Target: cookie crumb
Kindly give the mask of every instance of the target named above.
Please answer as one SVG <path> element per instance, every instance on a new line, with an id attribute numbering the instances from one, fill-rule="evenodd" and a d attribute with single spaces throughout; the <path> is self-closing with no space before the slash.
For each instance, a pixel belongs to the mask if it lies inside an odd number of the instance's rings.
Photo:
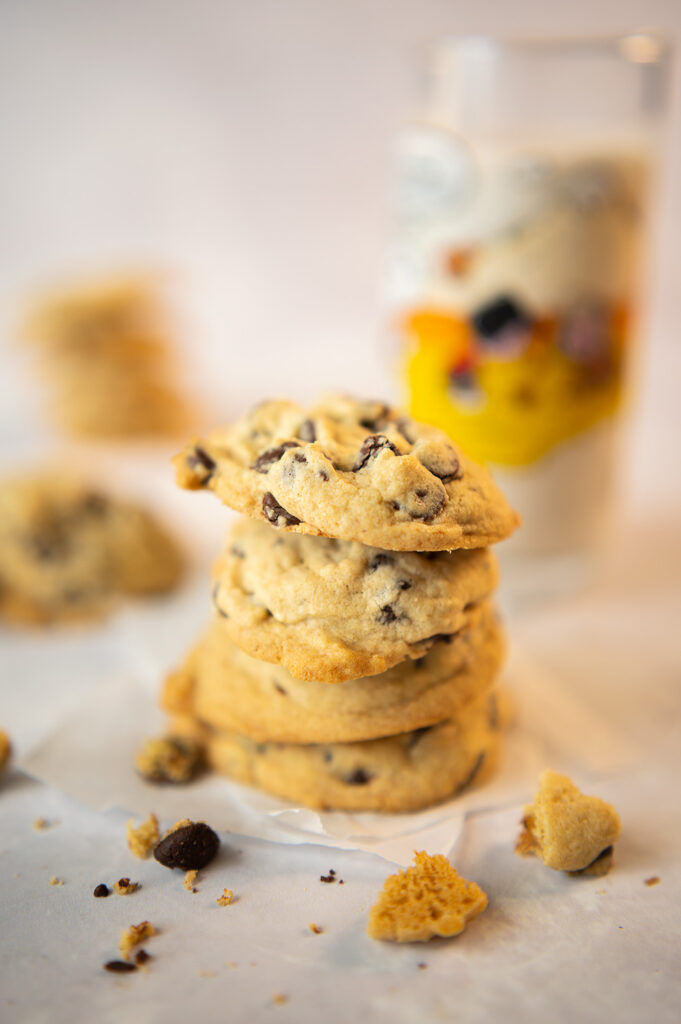
<path id="1" fill-rule="evenodd" d="M 121 895 L 128 895 L 134 893 L 140 886 L 140 884 L 136 882 L 131 882 L 130 878 L 124 877 L 114 883 L 114 890 Z"/>
<path id="2" fill-rule="evenodd" d="M 216 977 L 216 972 L 204 970 L 197 971 L 199 977 L 206 978 L 212 978 Z"/>
<path id="3" fill-rule="evenodd" d="M 322 875 L 320 877 L 320 881 L 324 883 L 334 883 L 336 880 L 334 874 L 330 873 L 326 876 Z"/>
<path id="4" fill-rule="evenodd" d="M 583 795 L 568 777 L 551 771 L 544 771 L 539 778 L 539 788 L 532 805 L 526 807 L 522 823 L 522 830 L 516 842 L 515 852 L 522 856 L 537 856 L 548 867 L 574 874 L 581 874 L 599 877 L 607 873 L 612 865 L 614 841 L 619 837 L 621 829 L 619 816 L 612 806 L 599 798 Z"/>
<path id="5" fill-rule="evenodd" d="M 151 813 L 146 821 L 136 828 L 132 818 L 126 823 L 126 834 L 128 847 L 133 854 L 140 859 L 148 858 L 155 845 L 158 843 L 160 834 L 158 820 L 155 814 Z"/>
<path id="6" fill-rule="evenodd" d="M 462 879 L 444 855 L 429 855 L 425 852 L 415 852 L 415 865 L 388 877 L 376 903 L 370 911 L 367 932 L 374 939 L 403 942 L 428 940 L 435 936 L 448 937 L 456 935 L 463 931 L 467 923 L 484 911 L 488 903 L 488 897 L 477 884 Z"/>
<path id="7" fill-rule="evenodd" d="M 308 927 L 311 932 L 315 934 L 322 934 L 323 930 L 320 926 L 314 923 L 308 923 Z"/>
<path id="8" fill-rule="evenodd" d="M 236 962 L 232 961 L 227 961 L 226 964 L 228 967 L 233 968 L 231 969 L 237 968 L 238 964 Z"/>
<path id="9" fill-rule="evenodd" d="M 0 775 L 8 765 L 10 759 L 12 750 L 11 743 L 7 734 L 2 730 L 0 730 Z"/>
<path id="10" fill-rule="evenodd" d="M 148 921 L 144 921 L 137 925 L 132 925 L 121 933 L 121 937 L 119 943 L 119 950 L 123 960 L 128 961 L 135 946 L 140 945 L 144 940 L 157 934 L 155 927 Z"/>
<path id="11" fill-rule="evenodd" d="M 137 970 L 137 966 L 134 964 L 129 962 L 118 960 L 113 960 L 104 964 L 103 966 L 105 970 L 113 973 L 129 973 Z"/>
<path id="12" fill-rule="evenodd" d="M 427 969 L 428 965 L 424 962 L 421 962 L 417 964 L 418 969 L 423 970 Z"/>
<path id="13" fill-rule="evenodd" d="M 288 1000 L 288 996 L 284 994 L 280 993 L 275 993 L 272 997 L 272 1002 L 276 1005 L 281 1005 L 285 1004 Z"/>
<path id="14" fill-rule="evenodd" d="M 64 886 L 64 881 L 53 875 L 50 879 L 49 886 Z"/>
<path id="15" fill-rule="evenodd" d="M 644 884 L 647 886 L 654 886 L 660 884 L 661 880 L 658 876 L 652 876 L 644 880 Z"/>
<path id="16" fill-rule="evenodd" d="M 138 966 L 145 965 L 152 957 L 145 949 L 141 949 L 135 954 L 134 961 Z"/>
<path id="17" fill-rule="evenodd" d="M 188 737 L 162 737 L 147 740 L 136 756 L 135 763 L 138 772 L 147 780 L 157 783 L 183 784 L 191 781 L 198 776 L 205 766 L 204 747 L 198 742 Z"/>
<path id="18" fill-rule="evenodd" d="M 198 874 L 198 869 L 193 869 L 186 872 L 183 884 L 184 888 L 194 894 L 198 892 L 198 889 L 193 886 L 195 882 Z"/>
<path id="19" fill-rule="evenodd" d="M 223 891 L 223 895 L 216 900 L 217 904 L 221 906 L 228 906 L 234 902 L 234 892 L 226 887 Z"/>
<path id="20" fill-rule="evenodd" d="M 51 827 L 52 823 L 48 820 L 42 817 L 37 817 L 34 821 L 32 826 L 34 830 L 38 831 L 42 831 L 46 830 Z"/>
<path id="21" fill-rule="evenodd" d="M 105 883 L 99 883 L 93 891 L 93 896 L 96 898 L 104 898 L 110 895 L 111 891 Z"/>

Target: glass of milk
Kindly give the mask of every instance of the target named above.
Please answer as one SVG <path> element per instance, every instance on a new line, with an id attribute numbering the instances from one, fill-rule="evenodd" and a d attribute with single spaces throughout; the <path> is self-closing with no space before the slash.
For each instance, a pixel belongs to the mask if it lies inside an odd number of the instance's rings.
<path id="1" fill-rule="evenodd" d="M 564 591 L 588 578 L 604 534 L 612 523 L 621 417 L 640 316 L 652 180 L 666 95 L 669 54 L 664 40 L 646 33 L 613 38 L 502 41 L 479 37 L 444 39 L 429 53 L 417 115 L 399 139 L 388 291 L 391 324 L 398 336 L 406 403 L 414 416 L 442 427 L 473 457 L 487 464 L 523 518 L 523 527 L 501 552 L 507 585 L 515 595 L 531 597 Z"/>

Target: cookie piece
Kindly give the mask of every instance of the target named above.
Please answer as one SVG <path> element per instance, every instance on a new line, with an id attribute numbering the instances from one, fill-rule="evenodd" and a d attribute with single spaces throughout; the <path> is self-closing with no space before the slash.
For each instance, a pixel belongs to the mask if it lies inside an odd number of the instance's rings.
<path id="1" fill-rule="evenodd" d="M 262 522 L 243 518 L 236 526 L 224 554 L 217 564 L 213 600 L 226 632 L 234 642 L 253 657 L 283 665 L 297 679 L 337 682 L 380 673 L 406 658 L 421 658 L 439 635 L 456 633 L 465 623 L 468 608 L 486 598 L 498 583 L 495 558 L 488 549 L 423 554 L 388 552 L 353 542 L 278 533 Z"/>
<path id="2" fill-rule="evenodd" d="M 115 594 L 138 595 L 165 591 L 177 584 L 182 568 L 182 559 L 176 544 L 151 514 L 139 507 L 113 498 L 79 481 L 54 474 L 7 480 L 0 484 L 0 614 L 11 620 L 36 623 L 95 616 L 106 610 Z"/>
<path id="3" fill-rule="evenodd" d="M 375 939 L 402 942 L 427 941 L 435 936 L 450 937 L 462 932 L 468 922 L 484 911 L 488 904 L 488 897 L 477 884 L 462 879 L 444 855 L 429 856 L 426 852 L 415 852 L 415 865 L 387 878 L 377 901 L 370 912 L 367 930 L 369 936 Z"/>
<path id="4" fill-rule="evenodd" d="M 302 745 L 292 744 L 258 743 L 236 733 L 214 730 L 190 716 L 176 716 L 172 723 L 173 731 L 198 737 L 205 745 L 209 762 L 215 770 L 243 783 L 259 787 L 285 799 L 313 808 L 397 812 L 415 810 L 443 800 L 488 777 L 496 765 L 499 736 L 499 720 L 493 694 L 469 703 L 457 718 L 431 727 L 380 739 L 351 743 Z"/>
<path id="5" fill-rule="evenodd" d="M 468 613 L 466 624 L 455 637 L 435 642 L 426 655 L 417 660 L 408 659 L 384 673 L 331 685 L 319 681 L 298 681 L 282 667 L 255 660 L 230 642 L 221 619 L 214 622 L 178 672 L 172 674 L 165 683 L 162 705 L 168 712 L 193 715 L 215 729 L 238 732 L 259 742 L 320 743 L 373 739 L 418 729 L 454 717 L 471 700 L 488 691 L 500 669 L 504 646 L 502 633 L 491 605 L 486 604 Z"/>
<path id="6" fill-rule="evenodd" d="M 612 859 L 612 845 L 620 835 L 621 827 L 619 816 L 610 804 L 596 797 L 583 795 L 567 776 L 547 770 L 542 773 L 539 780 L 540 787 L 532 804 L 527 807 L 523 821 L 523 828 L 516 845 L 516 852 L 523 856 L 537 856 L 549 867 L 555 870 L 603 874 L 609 869 Z"/>
<path id="7" fill-rule="evenodd" d="M 277 529 L 354 541 L 386 549 L 416 551 L 482 547 L 508 537 L 519 521 L 486 471 L 466 457 L 441 430 L 415 422 L 380 402 L 364 402 L 332 395 L 310 410 L 284 400 L 264 402 L 232 426 L 192 442 L 174 459 L 180 486 L 190 489 L 209 488 L 227 505 L 254 518 L 266 520 Z"/>

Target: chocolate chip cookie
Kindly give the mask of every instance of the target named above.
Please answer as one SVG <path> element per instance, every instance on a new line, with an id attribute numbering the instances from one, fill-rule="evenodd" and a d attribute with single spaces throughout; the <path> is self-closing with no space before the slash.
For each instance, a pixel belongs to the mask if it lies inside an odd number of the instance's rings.
<path id="1" fill-rule="evenodd" d="M 487 472 L 464 455 L 441 430 L 415 422 L 382 403 L 331 396 L 309 411 L 290 401 L 266 401 L 230 427 L 192 442 L 175 459 L 178 483 L 187 489 L 207 488 L 214 491 L 225 504 L 256 519 L 262 519 L 281 531 L 331 537 L 399 551 L 447 550 L 482 547 L 508 537 L 519 520 Z"/>
<path id="2" fill-rule="evenodd" d="M 357 741 L 382 737 L 425 727 L 455 717 L 468 702 L 490 689 L 500 668 L 503 652 L 503 636 L 492 607 L 486 603 L 469 613 L 466 624 L 455 637 L 438 640 L 420 660 L 408 659 L 382 674 L 331 685 L 321 682 L 297 680 L 282 667 L 253 659 L 230 642 L 221 619 L 217 619 L 192 651 L 181 668 L 167 678 L 162 699 L 163 708 L 172 713 L 193 715 L 214 729 L 238 732 L 259 742 L 315 743 Z"/>
<path id="3" fill-rule="evenodd" d="M 420 658 L 441 635 L 452 635 L 465 625 L 467 611 L 489 595 L 497 583 L 496 561 L 488 549 L 433 553 L 390 552 L 357 543 L 276 531 L 258 520 L 242 519 L 236 526 L 226 549 L 216 567 L 213 603 L 232 641 L 256 658 L 281 664 L 297 679 L 337 682 L 380 673 L 406 658 Z"/>
<path id="4" fill-rule="evenodd" d="M 37 623 L 99 615 L 108 608 L 115 594 L 145 594 L 169 590 L 178 582 L 183 560 L 175 542 L 151 514 L 136 505 L 118 500 L 78 480 L 55 474 L 5 480 L 0 485 L 0 615 L 11 620 Z"/>
<path id="5" fill-rule="evenodd" d="M 499 717 L 496 711 L 494 696 L 490 694 L 471 702 L 456 718 L 430 727 L 383 738 L 353 743 L 308 744 L 258 743 L 237 733 L 212 729 L 193 717 L 178 716 L 173 723 L 175 732 L 201 739 L 205 745 L 209 762 L 214 769 L 244 783 L 257 786 L 285 799 L 314 808 L 395 812 L 415 810 L 446 799 L 485 779 L 493 772 L 497 760 Z"/>

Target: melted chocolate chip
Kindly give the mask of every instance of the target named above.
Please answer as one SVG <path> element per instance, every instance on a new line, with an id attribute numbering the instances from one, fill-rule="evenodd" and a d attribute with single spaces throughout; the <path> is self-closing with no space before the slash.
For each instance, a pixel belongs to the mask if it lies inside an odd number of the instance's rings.
<path id="1" fill-rule="evenodd" d="M 445 483 L 460 479 L 463 474 L 458 456 L 454 450 L 448 446 L 444 446 L 434 450 L 425 449 L 423 453 L 417 448 L 415 452 L 421 463 L 428 471 Z"/>
<path id="2" fill-rule="evenodd" d="M 178 868 L 184 871 L 202 869 L 214 859 L 220 844 L 219 836 L 203 821 L 186 825 L 176 829 L 159 841 L 153 852 L 154 858 L 160 863 L 169 868 Z"/>
<path id="3" fill-rule="evenodd" d="M 389 407 L 381 402 L 378 412 L 372 417 L 368 416 L 359 420 L 359 424 L 366 429 L 373 430 L 386 419 L 390 411 Z"/>
<path id="4" fill-rule="evenodd" d="M 412 424 L 410 420 L 406 417 L 400 417 L 395 424 L 397 429 L 408 443 L 412 444 L 416 443 L 414 437 L 409 428 Z"/>
<path id="5" fill-rule="evenodd" d="M 137 970 L 137 965 L 126 961 L 118 960 L 112 960 L 103 965 L 105 970 L 114 973 L 129 973 Z"/>
<path id="6" fill-rule="evenodd" d="M 135 955 L 135 963 L 139 965 L 145 964 L 152 958 L 150 954 L 145 950 L 141 948 Z"/>
<path id="7" fill-rule="evenodd" d="M 221 617 L 228 618 L 228 614 L 221 608 L 218 602 L 218 597 L 220 589 L 220 585 L 219 581 L 214 584 L 211 595 L 212 601 L 213 606 L 217 612 Z"/>
<path id="8" fill-rule="evenodd" d="M 191 452 L 186 456 L 186 465 L 193 471 L 201 486 L 205 486 L 212 477 L 216 466 L 215 462 L 200 446 L 195 446 Z"/>
<path id="9" fill-rule="evenodd" d="M 366 785 L 372 780 L 373 775 L 361 767 L 354 770 L 345 780 L 346 784 L 354 786 L 359 785 Z"/>
<path id="10" fill-rule="evenodd" d="M 300 447 L 295 441 L 287 441 L 276 447 L 268 449 L 261 453 L 252 464 L 250 468 L 260 473 L 264 474 L 268 472 L 271 466 L 280 461 L 284 454 L 288 449 Z"/>
<path id="11" fill-rule="evenodd" d="M 265 516 L 270 523 L 275 526 L 292 526 L 297 525 L 302 521 L 282 507 L 270 492 L 266 492 L 262 501 L 262 509 Z"/>
<path id="12" fill-rule="evenodd" d="M 308 443 L 314 443 L 316 439 L 316 431 L 315 426 L 312 420 L 308 419 L 302 422 L 298 429 L 297 436 L 302 440 Z"/>
<path id="13" fill-rule="evenodd" d="M 382 450 L 387 449 L 391 451 L 396 455 L 400 455 L 394 444 L 383 434 L 375 434 L 367 437 L 362 444 L 352 468 L 353 472 L 357 472 L 361 469 Z"/>
<path id="14" fill-rule="evenodd" d="M 318 472 L 318 476 L 324 481 L 329 481 L 329 476 L 325 469 L 320 469 Z"/>
<path id="15" fill-rule="evenodd" d="M 307 460 L 306 456 L 302 453 L 296 453 L 293 457 L 295 462 L 306 464 Z"/>
<path id="16" fill-rule="evenodd" d="M 430 492 L 420 489 L 414 492 L 419 503 L 409 503 L 408 512 L 412 519 L 420 520 L 427 522 L 435 518 L 442 510 L 447 500 L 446 495 L 435 492 Z"/>
<path id="17" fill-rule="evenodd" d="M 375 572 L 380 566 L 392 564 L 393 560 L 391 556 L 383 553 L 378 553 L 372 557 L 368 564 L 367 571 L 371 573 Z"/>
<path id="18" fill-rule="evenodd" d="M 455 795 L 457 795 L 470 786 L 478 774 L 483 764 L 485 757 L 485 752 L 483 751 L 477 757 L 470 771 L 463 781 L 456 787 Z"/>
<path id="19" fill-rule="evenodd" d="M 111 890 L 103 883 L 99 883 L 95 888 L 93 892 L 93 896 L 97 898 L 109 897 Z"/>
<path id="20" fill-rule="evenodd" d="M 376 618 L 380 625 L 387 625 L 396 621 L 399 617 L 390 604 L 386 604 L 381 608 Z"/>

